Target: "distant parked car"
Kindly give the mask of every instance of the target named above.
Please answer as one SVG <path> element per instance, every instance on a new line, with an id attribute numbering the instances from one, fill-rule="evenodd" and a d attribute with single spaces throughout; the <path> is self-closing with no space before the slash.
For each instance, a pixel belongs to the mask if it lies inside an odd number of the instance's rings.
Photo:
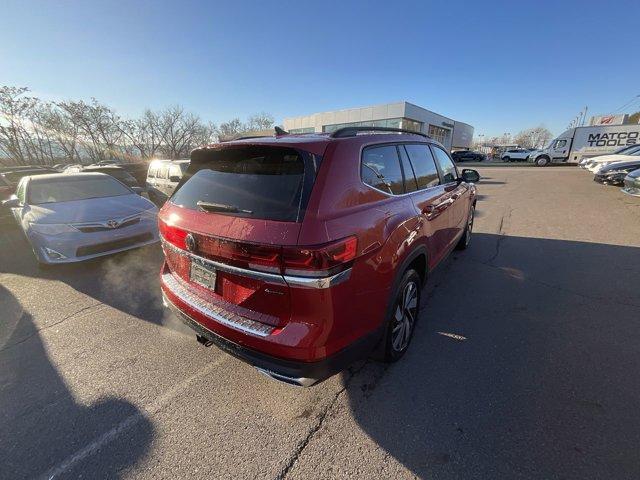
<path id="1" fill-rule="evenodd" d="M 472 161 L 481 162 L 486 160 L 486 155 L 480 152 L 460 150 L 461 151 L 456 151 L 451 154 L 453 160 L 457 163 L 468 161 Z"/>
<path id="2" fill-rule="evenodd" d="M 151 200 L 157 205 L 162 205 L 173 193 L 177 185 L 189 166 L 190 160 L 154 160 L 149 166 L 146 182 Z"/>
<path id="3" fill-rule="evenodd" d="M 586 165 L 587 170 L 593 173 L 597 173 L 600 169 L 612 164 L 621 162 L 634 161 L 640 159 L 640 145 L 635 149 L 628 150 L 622 154 L 616 154 L 593 157 Z"/>
<path id="4" fill-rule="evenodd" d="M 140 195 L 141 195 L 149 199 L 146 188 L 140 186 L 136 179 L 127 171 L 119 166 L 115 165 L 94 166 L 85 167 L 82 171 L 89 173 L 105 173 L 115 178 L 123 183 Z"/>
<path id="5" fill-rule="evenodd" d="M 149 165 L 149 164 L 145 162 L 140 162 L 136 163 L 123 163 L 118 166 L 131 174 L 136 180 L 141 187 L 145 187 Z"/>
<path id="6" fill-rule="evenodd" d="M 640 157 L 636 160 L 623 162 L 616 162 L 600 168 L 594 176 L 594 181 L 605 184 L 612 185 L 623 185 L 625 177 L 630 173 L 640 168 Z"/>
<path id="7" fill-rule="evenodd" d="M 622 192 L 634 196 L 640 197 L 640 168 L 630 173 L 625 177 L 624 182 L 624 187 L 622 188 Z"/>
<path id="8" fill-rule="evenodd" d="M 501 156 L 501 160 L 505 162 L 522 161 L 527 161 L 531 153 L 535 151 L 534 149 L 516 148 L 514 149 L 510 149 L 505 151 Z"/>
<path id="9" fill-rule="evenodd" d="M 111 176 L 102 173 L 56 174 L 23 177 L 16 192 L 11 199 L 4 202 L 4 206 L 10 208 L 29 241 L 37 261 L 41 264 L 53 264 L 75 262 L 126 250 L 153 243 L 159 240 L 157 226 L 157 207 Z"/>
<path id="10" fill-rule="evenodd" d="M 627 154 L 631 153 L 636 150 L 640 149 L 640 145 L 636 144 L 628 145 L 617 150 L 608 155 L 616 155 Z M 591 157 L 585 157 L 577 164 L 582 168 L 586 168 L 593 163 L 594 160 L 598 159 L 601 155 Z"/>

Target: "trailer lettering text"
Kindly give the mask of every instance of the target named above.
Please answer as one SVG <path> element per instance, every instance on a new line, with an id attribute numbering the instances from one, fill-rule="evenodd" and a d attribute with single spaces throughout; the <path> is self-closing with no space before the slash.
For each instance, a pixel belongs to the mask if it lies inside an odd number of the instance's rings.
<path id="1" fill-rule="evenodd" d="M 638 137 L 640 132 L 636 131 L 631 131 L 627 132 L 619 132 L 603 133 L 589 134 L 587 142 L 591 147 L 598 147 L 611 146 L 609 147 L 632 145 L 638 143 Z"/>

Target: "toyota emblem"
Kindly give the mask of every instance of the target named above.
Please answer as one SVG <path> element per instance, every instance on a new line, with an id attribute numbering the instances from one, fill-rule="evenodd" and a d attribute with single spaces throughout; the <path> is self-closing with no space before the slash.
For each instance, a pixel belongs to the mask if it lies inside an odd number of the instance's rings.
<path id="1" fill-rule="evenodd" d="M 107 227 L 114 229 L 118 227 L 120 223 L 115 220 L 111 219 L 106 222 Z"/>
<path id="2" fill-rule="evenodd" d="M 185 244 L 188 251 L 193 252 L 196 248 L 196 241 L 194 237 L 190 232 L 185 238 Z"/>

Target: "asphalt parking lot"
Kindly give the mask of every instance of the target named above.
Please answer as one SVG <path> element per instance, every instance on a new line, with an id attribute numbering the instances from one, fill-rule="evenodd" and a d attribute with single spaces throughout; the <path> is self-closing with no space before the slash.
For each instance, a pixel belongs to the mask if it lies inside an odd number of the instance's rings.
<path id="1" fill-rule="evenodd" d="M 400 478 L 640 478 L 640 414 L 640 298 L 638 288 L 640 265 L 640 200 L 594 183 L 589 175 L 576 168 L 481 167 L 480 198 L 474 238 L 468 251 L 454 254 L 432 274 L 425 291 L 420 322 L 410 350 L 401 362 L 389 367 L 367 360 L 315 387 L 302 389 L 277 383 L 219 350 L 205 347 L 161 307 L 157 275 L 161 260 L 160 248 L 152 247 L 90 263 L 38 271 L 21 236 L 9 230 L 0 236 L 0 478 Z"/>

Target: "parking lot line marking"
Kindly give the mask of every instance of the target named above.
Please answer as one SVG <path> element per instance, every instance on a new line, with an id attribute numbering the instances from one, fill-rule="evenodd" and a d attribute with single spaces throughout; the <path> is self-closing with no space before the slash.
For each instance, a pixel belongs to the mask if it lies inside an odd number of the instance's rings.
<path id="1" fill-rule="evenodd" d="M 229 356 L 221 352 L 219 357 L 213 362 L 209 364 L 182 382 L 170 389 L 147 406 L 143 406 L 140 411 L 130 416 L 81 449 L 67 458 L 57 466 L 51 469 L 46 473 L 37 477 L 44 480 L 51 480 L 64 473 L 86 458 L 92 455 L 105 445 L 109 443 L 125 431 L 136 424 L 147 416 L 152 416 L 156 414 L 169 404 L 175 398 L 185 391 L 196 380 L 208 374 L 223 363 Z"/>

